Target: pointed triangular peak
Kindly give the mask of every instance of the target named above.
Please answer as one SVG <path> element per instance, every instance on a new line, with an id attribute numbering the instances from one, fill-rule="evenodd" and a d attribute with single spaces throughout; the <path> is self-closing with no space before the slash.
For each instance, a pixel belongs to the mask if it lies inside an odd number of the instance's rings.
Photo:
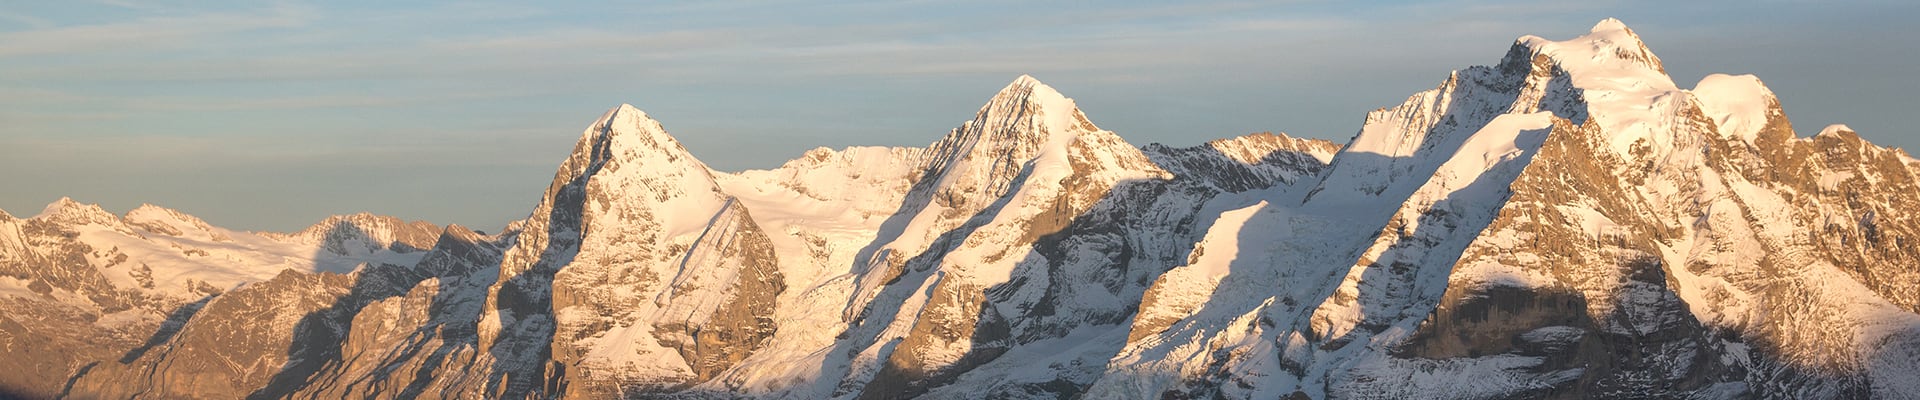
<path id="1" fill-rule="evenodd" d="M 550 223 L 565 225 L 559 229 L 585 229 L 571 225 L 589 223 L 603 212 L 613 214 L 618 221 L 621 210 L 630 210 L 632 215 L 649 214 L 649 222 L 663 225 L 671 232 L 698 230 L 716 210 L 722 199 L 708 167 L 695 158 L 654 119 L 631 105 L 624 104 L 608 111 L 585 130 L 568 158 L 561 164 L 540 205 L 533 214 L 532 229 L 546 227 Z"/>
<path id="2" fill-rule="evenodd" d="M 466 245 L 471 245 L 483 242 L 489 239 L 484 233 L 476 231 L 459 224 L 449 224 L 442 230 L 440 238 L 436 242 L 436 247 L 456 243 Z"/>
<path id="3" fill-rule="evenodd" d="M 1027 141 L 1044 141 L 1052 138 L 1041 134 L 1065 133 L 1077 131 L 1086 132 L 1098 131 L 1100 129 L 1085 118 L 1072 99 L 1066 97 L 1053 88 L 1028 75 L 1021 75 L 991 98 L 968 124 L 988 132 L 1013 133 L 1025 133 L 1029 137 L 1009 137 L 1005 138 Z"/>
<path id="4" fill-rule="evenodd" d="M 963 163 L 975 164 L 984 163 L 985 171 L 974 171 L 987 179 L 988 193 L 1002 193 L 1013 176 L 1026 161 L 1035 159 L 1044 153 L 1063 152 L 1081 136 L 1102 131 L 1085 117 L 1071 99 L 1028 75 L 1022 75 L 993 96 L 974 117 L 930 147 L 931 157 L 926 165 L 928 176 L 939 176 L 943 182 L 954 177 L 949 173 Z"/>
<path id="5" fill-rule="evenodd" d="M 704 169 L 704 164 L 690 157 L 685 148 L 663 128 L 661 124 L 643 111 L 629 104 L 623 104 L 609 110 L 584 132 L 580 144 L 576 146 L 574 152 L 588 151 L 591 157 L 606 159 L 630 158 L 641 152 L 658 153 L 673 162 L 691 162 Z"/>

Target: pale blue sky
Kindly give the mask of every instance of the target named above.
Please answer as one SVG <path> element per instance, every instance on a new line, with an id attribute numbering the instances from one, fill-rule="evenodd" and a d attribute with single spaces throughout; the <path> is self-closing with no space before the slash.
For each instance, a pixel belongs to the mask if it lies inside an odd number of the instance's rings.
<path id="1" fill-rule="evenodd" d="M 1777 92 L 1803 135 L 1831 123 L 1847 123 L 1878 144 L 1920 149 L 1920 135 L 1905 123 L 1920 105 L 1920 33 L 1911 22 L 1920 5 L 1904 1 L 1623 2 L 1227 2 L 1182 4 L 995 1 L 966 3 L 769 1 L 635 4 L 447 2 L 443 3 L 343 2 L 6 1 L 0 15 L 0 209 L 26 217 L 63 195 L 123 212 L 145 201 L 178 209 L 234 229 L 294 230 L 332 214 L 366 211 L 491 230 L 527 214 L 581 130 L 607 108 L 629 102 L 653 114 L 700 159 L 721 170 L 773 167 L 815 146 L 925 145 L 966 119 L 995 91 L 1020 74 L 1031 74 L 1076 99 L 1094 122 L 1136 143 L 1185 144 L 1267 130 L 1343 141 L 1355 132 L 1365 113 L 1434 86 L 1452 69 L 1496 62 L 1518 35 L 1571 38 L 1605 17 L 1620 17 L 1643 36 L 1683 87 L 1713 72 L 1756 74 Z"/>

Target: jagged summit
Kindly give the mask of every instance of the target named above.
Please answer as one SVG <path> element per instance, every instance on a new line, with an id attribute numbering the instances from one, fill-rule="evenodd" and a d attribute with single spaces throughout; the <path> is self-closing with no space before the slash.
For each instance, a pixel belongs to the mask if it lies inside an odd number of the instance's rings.
<path id="1" fill-rule="evenodd" d="M 584 131 L 569 157 L 560 167 L 533 216 L 544 220 L 557 203 L 576 203 L 580 194 L 592 198 L 596 207 L 568 212 L 598 211 L 615 203 L 664 210 L 702 210 L 698 212 L 671 212 L 661 215 L 657 222 L 667 225 L 672 232 L 697 229 L 718 209 L 720 200 L 710 168 L 693 156 L 655 120 L 631 104 L 623 104 L 609 110 Z M 579 203 L 563 208 L 578 208 Z M 643 193 L 651 196 L 637 197 Z"/>
<path id="2" fill-rule="evenodd" d="M 683 177 L 711 185 L 712 180 L 708 167 L 688 152 L 682 144 L 669 134 L 659 122 L 631 104 L 622 104 L 607 111 L 584 131 L 569 157 L 557 173 L 550 191 L 570 182 L 596 174 L 647 175 L 671 175 L 675 181 Z"/>
<path id="3" fill-rule="evenodd" d="M 109 224 L 118 221 L 118 217 L 106 211 L 98 205 L 81 203 L 69 197 L 63 197 L 47 205 L 39 215 L 33 218 L 46 219 L 63 223 L 81 224 L 96 223 L 104 223 Z"/>
<path id="4" fill-rule="evenodd" d="M 1090 132 L 1100 130 L 1082 114 L 1073 101 L 1054 89 L 1029 75 L 1021 75 L 993 96 L 969 124 L 976 125 L 987 131 L 1001 131 L 1018 128 L 1018 124 L 1025 123 L 1042 129 L 1027 130 L 1027 133 L 1057 133 L 1072 128 L 1080 128 Z M 1051 137 L 1034 137 L 1029 139 L 1046 139 Z"/>
<path id="5" fill-rule="evenodd" d="M 996 197 L 1006 191 L 1017 173 L 1030 161 L 1048 154 L 1059 155 L 1047 158 L 1063 161 L 1067 148 L 1083 135 L 1104 132 L 1088 120 L 1071 99 L 1028 75 L 1022 75 L 997 93 L 969 120 L 932 145 L 924 169 L 937 187 L 948 187 L 954 182 L 964 182 L 962 190 L 978 190 Z"/>
<path id="6" fill-rule="evenodd" d="M 325 249 L 340 254 L 351 254 L 363 247 L 365 253 L 384 249 L 391 249 L 398 252 L 408 252 L 429 249 L 441 234 L 442 228 L 428 221 L 406 221 L 397 217 L 362 212 L 353 214 L 332 216 L 287 237 L 322 245 Z"/>
<path id="7" fill-rule="evenodd" d="M 629 104 L 622 104 L 609 110 L 593 123 L 582 135 L 582 145 L 591 145 L 586 147 L 576 147 L 575 152 L 588 151 L 591 156 L 599 158 L 629 156 L 638 151 L 652 151 L 665 153 L 671 160 L 677 161 L 686 154 L 685 148 L 663 128 L 661 124 L 643 111 Z M 690 157 L 684 157 L 689 161 L 699 163 Z M 625 154 L 614 154 L 615 150 Z"/>
<path id="8" fill-rule="evenodd" d="M 41 215 L 46 215 L 61 212 L 64 210 L 84 207 L 84 205 L 67 196 L 62 197 L 50 203 L 42 209 Z"/>

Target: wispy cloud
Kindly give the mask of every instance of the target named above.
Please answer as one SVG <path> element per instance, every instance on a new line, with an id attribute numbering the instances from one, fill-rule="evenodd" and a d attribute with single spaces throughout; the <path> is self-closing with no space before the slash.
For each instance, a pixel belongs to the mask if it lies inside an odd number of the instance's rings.
<path id="1" fill-rule="evenodd" d="M 178 48 L 200 42 L 214 40 L 219 36 L 272 28 L 289 28 L 302 26 L 313 19 L 314 9 L 282 5 L 260 12 L 233 12 L 211 13 L 188 16 L 159 16 L 138 18 L 130 21 L 70 26 L 43 26 L 43 28 L 0 33 L 0 59 L 61 54 L 80 54 L 107 51 L 130 51 L 149 52 Z"/>
<path id="2" fill-rule="evenodd" d="M 505 98 L 541 94 L 516 91 L 465 91 L 455 92 L 420 93 L 401 95 L 359 94 L 328 94 L 257 98 L 170 96 L 142 97 L 118 99 L 119 107 L 140 111 L 249 111 L 272 110 L 303 110 L 349 108 L 402 107 L 444 102 Z"/>
<path id="3" fill-rule="evenodd" d="M 7 29 L 0 29 L 0 31 L 8 31 L 27 30 L 42 29 L 54 26 L 53 22 L 45 19 L 11 12 L 0 12 L 0 21 L 4 21 L 13 24 L 24 25 L 24 29 L 13 29 L 13 27 L 6 27 Z M 0 25 L 1 28 L 5 25 Z"/>

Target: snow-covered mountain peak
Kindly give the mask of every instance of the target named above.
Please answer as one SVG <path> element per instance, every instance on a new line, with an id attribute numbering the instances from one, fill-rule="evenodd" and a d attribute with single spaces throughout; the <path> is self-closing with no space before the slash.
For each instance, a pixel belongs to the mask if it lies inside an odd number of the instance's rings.
<path id="1" fill-rule="evenodd" d="M 444 239 L 451 238 L 468 243 L 476 243 L 484 241 L 488 239 L 487 235 L 459 224 L 448 224 L 443 230 L 441 238 Z"/>
<path id="2" fill-rule="evenodd" d="M 1624 31 L 1632 35 L 1632 31 L 1628 28 L 1624 22 L 1616 18 L 1609 17 L 1597 22 L 1590 30 L 1591 33 L 1596 33 L 1616 31 Z"/>
<path id="3" fill-rule="evenodd" d="M 128 224 L 142 228 L 149 232 L 179 237 L 189 237 L 194 239 L 220 242 L 231 241 L 230 236 L 218 230 L 199 218 L 179 211 L 144 203 L 127 213 L 121 218 Z"/>
<path id="4" fill-rule="evenodd" d="M 176 210 L 171 209 L 149 203 L 143 203 L 126 213 L 124 218 L 130 220 L 140 219 L 144 220 L 164 216 L 172 217 L 185 214 Z"/>
<path id="5" fill-rule="evenodd" d="M 979 193 L 988 195 L 984 199 L 996 198 L 1008 191 L 1022 170 L 1031 167 L 1038 169 L 1067 166 L 1070 149 L 1079 146 L 1083 148 L 1098 147 L 1104 152 L 1130 153 L 1143 164 L 1145 159 L 1136 148 L 1111 133 L 1101 130 L 1087 119 L 1070 98 L 1030 76 L 1022 75 L 997 93 L 969 120 L 929 147 L 927 160 L 923 167 L 930 188 L 957 193 Z"/>
<path id="6" fill-rule="evenodd" d="M 655 222 L 665 223 L 669 232 L 678 233 L 698 229 L 706 224 L 706 219 L 719 210 L 724 196 L 718 192 L 710 168 L 693 156 L 655 120 L 639 109 L 626 103 L 610 110 L 588 128 L 559 172 L 548 195 L 549 202 L 555 200 L 553 191 L 570 184 L 580 184 L 594 199 L 594 207 L 588 209 L 588 226 L 593 224 L 591 215 L 610 210 L 602 208 L 618 203 L 660 211 Z"/>
<path id="7" fill-rule="evenodd" d="M 971 124 L 980 124 L 988 131 L 1013 128 L 1022 123 L 1036 123 L 1045 129 L 1032 133 L 1063 132 L 1073 128 L 1095 131 L 1100 130 L 1086 119 L 1072 100 L 1051 87 L 1028 75 L 1021 75 L 991 98 Z"/>
<path id="8" fill-rule="evenodd" d="M 1779 103 L 1773 92 L 1754 75 L 1739 75 L 1711 74 L 1702 79 L 1690 92 L 1700 104 L 1702 112 L 1716 123 L 1722 135 L 1753 143 L 1770 120 L 1770 114 L 1777 114 Z"/>
<path id="9" fill-rule="evenodd" d="M 118 217 L 106 211 L 96 204 L 84 204 L 67 197 L 63 197 L 47 205 L 41 213 L 33 218 L 68 224 L 78 225 L 95 224 L 113 224 L 119 222 Z"/>
<path id="10" fill-rule="evenodd" d="M 665 130 L 660 123 L 641 110 L 629 104 L 623 104 L 610 110 L 592 124 L 590 128 L 583 134 L 583 139 L 613 143 L 630 151 L 652 150 L 670 153 L 686 153 L 684 147 Z M 594 148 L 590 150 L 613 150 L 610 148 Z"/>
<path id="11" fill-rule="evenodd" d="M 1596 25 L 1588 34 L 1564 41 L 1554 41 L 1535 36 L 1523 36 L 1519 42 L 1537 56 L 1542 56 L 1558 70 L 1555 74 L 1564 73 L 1571 89 L 1584 101 L 1586 114 L 1599 124 L 1612 152 L 1623 155 L 1635 153 L 1635 149 L 1670 149 L 1673 136 L 1664 134 L 1675 120 L 1668 117 L 1691 106 L 1685 94 L 1665 72 L 1660 61 L 1632 30 L 1616 20 L 1608 20 Z"/>
<path id="12" fill-rule="evenodd" d="M 406 221 L 396 217 L 361 212 L 353 214 L 331 216 L 298 232 L 286 237 L 299 242 L 318 244 L 329 251 L 341 255 L 377 252 L 381 250 L 390 250 L 401 253 L 430 249 L 441 234 L 441 227 L 425 221 Z"/>
<path id="13" fill-rule="evenodd" d="M 1538 54 L 1545 54 L 1571 69 L 1579 67 L 1621 69 L 1646 69 L 1664 75 L 1665 71 L 1662 63 L 1644 43 L 1638 35 L 1619 20 L 1610 18 L 1597 23 L 1586 35 L 1564 41 L 1554 41 L 1531 35 L 1522 37 L 1519 41 L 1534 49 Z"/>
<path id="14" fill-rule="evenodd" d="M 629 104 L 623 104 L 608 111 L 583 132 L 570 160 L 577 159 L 578 163 L 570 162 L 562 168 L 584 168 L 591 164 L 606 164 L 607 169 L 622 170 L 622 164 L 634 164 L 642 169 L 661 172 L 691 170 L 700 178 L 711 181 L 706 165 L 695 158 L 655 120 L 643 111 Z"/>
<path id="15" fill-rule="evenodd" d="M 1016 77 L 1014 81 L 1010 83 L 1010 86 L 1015 85 L 1026 85 L 1030 86 L 1035 85 L 1039 85 L 1044 86 L 1044 84 L 1029 74 L 1023 74 L 1017 77 Z"/>
<path id="16" fill-rule="evenodd" d="M 526 220 L 508 227 L 508 231 L 520 231 L 516 245 L 504 253 L 500 277 L 507 280 L 531 269 L 547 276 L 568 263 L 583 241 L 655 241 L 699 233 L 730 201 L 718 190 L 711 169 L 695 158 L 655 120 L 631 105 L 623 104 L 609 110 L 584 130 L 569 156 L 561 163 L 539 203 Z"/>
<path id="17" fill-rule="evenodd" d="M 189 214 L 176 210 L 148 203 L 143 203 L 127 213 L 121 218 L 129 222 L 183 222 L 203 226 L 207 225 L 203 220 Z"/>
<path id="18" fill-rule="evenodd" d="M 1836 137 L 1857 136 L 1856 131 L 1844 124 L 1832 124 L 1823 128 L 1815 137 Z"/>

